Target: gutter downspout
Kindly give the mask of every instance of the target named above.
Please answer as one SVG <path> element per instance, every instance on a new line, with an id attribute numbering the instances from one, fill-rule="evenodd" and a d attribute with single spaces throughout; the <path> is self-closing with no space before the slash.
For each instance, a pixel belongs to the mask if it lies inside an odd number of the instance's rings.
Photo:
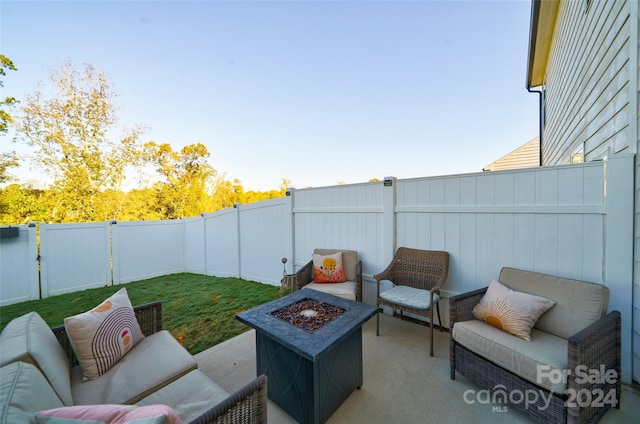
<path id="1" fill-rule="evenodd" d="M 531 23 L 530 21 L 531 28 L 529 44 L 530 46 L 529 51 L 527 75 L 526 88 L 529 93 L 537 93 L 539 96 L 539 154 L 539 166 L 543 166 L 543 124 L 542 120 L 543 114 L 543 108 L 542 89 L 538 90 L 533 90 L 528 77 L 532 75 L 534 59 L 534 49 L 531 45 L 536 42 L 538 25 L 540 14 L 540 0 L 532 0 L 531 9 Z"/>
<path id="2" fill-rule="evenodd" d="M 539 113 L 539 167 L 543 166 L 543 122 L 542 116 L 543 118 L 543 112 L 542 89 L 538 90 L 535 90 L 527 84 L 526 88 L 529 93 L 534 93 L 538 94 L 539 100 L 539 107 L 538 111 Z"/>

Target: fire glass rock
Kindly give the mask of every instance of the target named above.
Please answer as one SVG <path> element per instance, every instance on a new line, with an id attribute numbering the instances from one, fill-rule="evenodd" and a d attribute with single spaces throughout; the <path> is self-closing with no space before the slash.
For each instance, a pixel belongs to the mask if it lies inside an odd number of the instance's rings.
<path id="1" fill-rule="evenodd" d="M 305 298 L 282 308 L 276 311 L 272 312 L 272 315 L 282 320 L 286 321 L 299 328 L 307 331 L 312 332 L 320 328 L 326 323 L 331 321 L 346 311 L 345 309 L 309 298 Z M 314 315 L 307 311 L 314 311 L 318 313 Z"/>

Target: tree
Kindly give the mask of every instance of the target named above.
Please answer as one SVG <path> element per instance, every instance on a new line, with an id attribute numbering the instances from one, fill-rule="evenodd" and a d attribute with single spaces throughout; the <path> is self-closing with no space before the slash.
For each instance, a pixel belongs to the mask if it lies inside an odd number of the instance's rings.
<path id="1" fill-rule="evenodd" d="M 13 123 L 13 118 L 5 108 L 11 109 L 19 101 L 13 97 L 5 97 L 2 101 L 0 98 L 0 135 L 5 136 L 8 131 L 9 124 Z M 19 166 L 18 157 L 14 151 L 0 154 L 0 184 L 9 181 L 10 177 L 8 171 L 9 168 Z M 0 76 L 4 77 L 6 74 L 5 69 L 16 71 L 18 71 L 11 60 L 0 53 Z M 4 82 L 0 78 L 0 88 L 4 86 Z"/>
<path id="2" fill-rule="evenodd" d="M 162 179 L 159 184 L 155 185 L 157 200 L 156 206 L 162 217 L 172 219 L 197 216 L 201 213 L 211 209 L 212 203 L 210 192 L 212 187 L 213 179 L 216 175 L 216 171 L 208 164 L 209 152 L 204 144 L 198 143 L 185 146 L 177 153 L 168 143 L 158 144 L 152 141 L 144 144 L 144 158 L 153 165 Z"/>
<path id="3" fill-rule="evenodd" d="M 10 108 L 16 104 L 19 101 L 13 97 L 5 97 L 5 99 L 0 101 L 0 106 L 3 106 L 0 109 L 0 134 L 6 134 L 8 130 L 8 125 L 13 122 L 11 115 L 3 108 L 6 107 Z M 4 77 L 6 74 L 5 69 L 17 71 L 17 69 L 11 60 L 4 55 L 0 54 L 0 76 Z M 4 82 L 0 79 L 0 88 L 4 86 Z"/>
<path id="4" fill-rule="evenodd" d="M 25 98 L 16 139 L 34 148 L 33 161 L 54 179 L 52 188 L 56 193 L 57 201 L 50 217 L 53 222 L 86 221 L 104 220 L 110 218 L 114 211 L 96 212 L 96 202 L 101 191 L 108 189 L 118 189 L 125 177 L 125 169 L 138 163 L 141 149 L 138 140 L 143 131 L 139 128 L 124 130 L 121 136 L 115 138 L 110 134 L 115 131 L 117 124 L 116 110 L 113 103 L 117 96 L 103 72 L 97 71 L 92 65 L 85 65 L 80 72 L 69 62 L 50 73 L 50 80 L 54 86 L 53 95 L 47 98 L 40 88 Z"/>

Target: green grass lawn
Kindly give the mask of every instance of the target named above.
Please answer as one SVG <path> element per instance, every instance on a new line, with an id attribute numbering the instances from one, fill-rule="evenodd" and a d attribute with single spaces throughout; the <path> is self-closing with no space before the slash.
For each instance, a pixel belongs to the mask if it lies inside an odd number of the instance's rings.
<path id="1" fill-rule="evenodd" d="M 163 329 L 170 331 L 175 338 L 182 337 L 182 344 L 191 354 L 195 354 L 250 329 L 235 319 L 235 314 L 277 298 L 282 295 L 279 287 L 233 278 L 222 278 L 186 273 L 181 273 L 113 286 L 91 289 L 0 307 L 0 330 L 14 318 L 32 311 L 37 311 L 51 327 L 62 325 L 65 317 L 75 315 L 92 309 L 124 286 L 134 306 L 157 300 L 163 301 Z"/>

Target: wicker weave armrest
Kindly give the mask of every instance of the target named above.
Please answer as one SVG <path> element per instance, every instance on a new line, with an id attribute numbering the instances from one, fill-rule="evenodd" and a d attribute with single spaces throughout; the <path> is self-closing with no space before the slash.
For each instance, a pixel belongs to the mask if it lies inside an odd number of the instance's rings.
<path id="1" fill-rule="evenodd" d="M 453 328 L 454 323 L 460 321 L 466 321 L 474 318 L 472 311 L 485 293 L 487 289 L 486 287 L 454 296 L 449 299 L 449 318 L 450 328 Z"/>
<path id="2" fill-rule="evenodd" d="M 223 424 L 225 423 L 232 424 L 240 423 L 245 424 L 258 424 L 267 423 L 267 376 L 261 375 L 247 385 L 240 389 L 224 400 L 195 419 L 190 424 L 218 423 Z"/>
<path id="3" fill-rule="evenodd" d="M 155 301 L 143 305 L 135 306 L 134 311 L 139 324 L 144 335 L 148 336 L 154 333 L 162 330 L 162 301 Z M 52 328 L 52 331 L 68 357 L 70 368 L 79 364 L 69 339 L 64 325 Z"/>
<path id="4" fill-rule="evenodd" d="M 313 263 L 314 262 L 310 261 L 307 263 L 296 272 L 295 277 L 296 275 L 296 280 L 294 285 L 296 289 L 300 289 L 304 286 L 312 281 L 313 269 Z"/>
<path id="5" fill-rule="evenodd" d="M 567 383 L 568 390 L 579 394 L 581 389 L 587 389 L 591 394 L 596 387 L 602 389 L 606 395 L 612 389 L 616 390 L 616 399 L 619 400 L 621 388 L 621 313 L 613 310 L 604 317 L 572 336 L 568 340 L 568 363 L 569 373 Z M 598 376 L 603 378 L 594 384 L 589 378 L 584 378 L 585 373 L 593 372 L 598 371 Z M 576 367 L 582 367 L 581 372 L 576 372 Z M 605 381 L 606 376 L 609 381 Z"/>

